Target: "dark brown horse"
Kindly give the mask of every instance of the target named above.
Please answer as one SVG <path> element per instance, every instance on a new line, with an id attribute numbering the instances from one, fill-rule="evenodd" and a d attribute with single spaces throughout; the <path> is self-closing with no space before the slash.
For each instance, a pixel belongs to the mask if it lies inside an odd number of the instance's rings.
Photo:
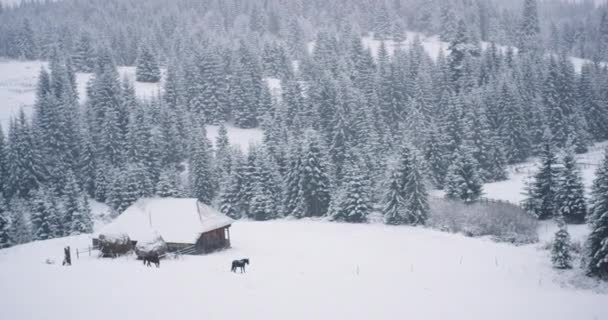
<path id="1" fill-rule="evenodd" d="M 249 263 L 249 259 L 242 259 L 240 260 L 234 260 L 232 263 L 231 272 L 236 272 L 237 268 L 240 268 L 242 274 L 243 273 L 245 272 L 245 265 L 248 265 Z"/>
<path id="2" fill-rule="evenodd" d="M 149 253 L 143 257 L 143 264 L 147 266 L 151 266 L 151 262 L 155 264 L 157 268 L 160 267 L 160 259 L 157 253 Z"/>

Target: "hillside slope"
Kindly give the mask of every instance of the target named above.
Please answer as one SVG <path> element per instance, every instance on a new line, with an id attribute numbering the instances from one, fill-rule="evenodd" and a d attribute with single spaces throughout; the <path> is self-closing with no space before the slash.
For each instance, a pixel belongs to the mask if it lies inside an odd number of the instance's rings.
<path id="1" fill-rule="evenodd" d="M 354 225 L 308 221 L 275 221 L 266 223 L 236 222 L 231 232 L 233 249 L 206 256 L 191 256 L 176 260 L 163 260 L 160 269 L 145 267 L 133 258 L 101 259 L 87 256 L 75 259 L 72 267 L 60 266 L 63 245 L 86 247 L 90 241 L 87 236 L 58 239 L 24 245 L 0 251 L 0 310 L 7 319 L 294 319 L 549 319 L 608 319 L 607 294 L 573 288 L 567 280 L 576 278 L 580 271 L 558 273 L 551 269 L 547 252 L 534 245 L 518 247 L 417 228 L 376 225 Z M 251 263 L 246 274 L 229 273 L 230 261 L 250 257 Z M 47 257 L 56 260 L 56 265 L 44 264 Z"/>

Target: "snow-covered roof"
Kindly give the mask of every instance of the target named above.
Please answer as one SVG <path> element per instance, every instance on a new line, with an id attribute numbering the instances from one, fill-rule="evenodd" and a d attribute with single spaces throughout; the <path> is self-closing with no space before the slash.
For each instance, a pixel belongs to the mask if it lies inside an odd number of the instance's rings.
<path id="1" fill-rule="evenodd" d="M 233 220 L 207 205 L 201 203 L 194 199 L 162 198 L 155 198 L 151 199 L 141 199 L 128 208 L 111 223 L 99 230 L 96 234 L 100 235 L 127 234 L 132 240 L 141 241 L 151 240 L 160 235 L 166 242 L 175 243 L 195 243 L 201 234 L 210 231 L 224 227 L 232 224 Z"/>

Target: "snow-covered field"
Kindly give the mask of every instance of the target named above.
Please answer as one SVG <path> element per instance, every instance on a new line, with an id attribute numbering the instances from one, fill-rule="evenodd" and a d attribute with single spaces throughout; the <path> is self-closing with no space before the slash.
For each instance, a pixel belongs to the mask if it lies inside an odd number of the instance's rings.
<path id="1" fill-rule="evenodd" d="M 35 101 L 36 84 L 41 68 L 47 66 L 47 62 L 37 61 L 23 61 L 0 59 L 0 123 L 6 131 L 10 118 L 16 116 L 22 107 L 28 115 L 32 113 L 32 107 Z M 134 82 L 135 90 L 138 98 L 144 100 L 156 97 L 161 93 L 163 83 L 147 83 L 135 82 L 135 67 L 118 67 L 121 79 L 126 78 Z M 250 143 L 260 142 L 262 138 L 262 131 L 258 129 L 243 129 L 227 126 L 229 139 L 233 143 L 245 151 Z M 86 85 L 93 75 L 89 73 L 76 73 L 78 91 L 81 103 L 86 100 Z M 207 130 L 209 139 L 214 141 L 218 130 L 218 126 L 209 126 Z M 274 93 L 280 92 L 280 84 L 277 79 L 270 79 L 269 84 Z"/>
<path id="2" fill-rule="evenodd" d="M 492 199 L 509 201 L 518 204 L 525 199 L 525 191 L 526 183 L 531 175 L 537 170 L 538 159 L 533 159 L 526 163 L 516 165 L 509 167 L 509 178 L 508 180 L 484 185 L 484 197 Z M 589 152 L 585 154 L 577 155 L 577 161 L 579 165 L 585 186 L 590 188 L 595 177 L 595 173 L 604 156 L 604 152 L 608 146 L 608 141 L 602 143 L 598 143 L 591 147 Z"/>
<path id="3" fill-rule="evenodd" d="M 600 320 L 608 318 L 608 294 L 573 287 L 568 280 L 578 278 L 580 271 L 555 272 L 551 267 L 547 252 L 534 245 L 519 247 L 419 228 L 376 225 L 353 225 L 312 221 L 275 221 L 271 222 L 236 222 L 231 230 L 233 249 L 205 256 L 189 256 L 175 260 L 163 260 L 160 268 L 148 268 L 132 258 L 100 259 L 85 254 L 70 267 L 61 267 L 62 247 L 83 248 L 89 245 L 88 235 L 33 243 L 0 251 L 0 312 L 2 319 L 181 319 L 480 319 L 552 319 L 579 319 Z M 232 274 L 229 270 L 231 260 L 249 257 L 251 262 L 246 274 Z M 44 262 L 50 258 L 56 262 L 49 265 Z"/>

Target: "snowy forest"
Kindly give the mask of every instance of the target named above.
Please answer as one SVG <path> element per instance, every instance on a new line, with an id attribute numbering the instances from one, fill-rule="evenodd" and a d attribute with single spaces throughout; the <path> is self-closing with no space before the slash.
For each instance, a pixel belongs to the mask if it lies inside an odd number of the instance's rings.
<path id="1" fill-rule="evenodd" d="M 234 219 L 268 220 L 286 217 L 327 217 L 332 220 L 356 223 L 366 222 L 371 214 L 380 211 L 386 224 L 424 225 L 429 217 L 431 191 L 442 190 L 447 198 L 469 204 L 483 199 L 483 184 L 507 179 L 507 165 L 522 163 L 532 157 L 540 157 L 541 167 L 531 178 L 522 208 L 539 219 L 555 219 L 561 226 L 554 245 L 554 266 L 570 268 L 567 224 L 591 224 L 586 267 L 589 275 L 608 279 L 608 154 L 599 168 L 590 199 L 586 195 L 574 154 L 585 153 L 593 143 L 608 140 L 608 25 L 608 8 L 590 1 L 410 0 L 216 0 L 206 1 L 184 0 L 67 0 L 55 2 L 26 1 L 18 5 L 0 7 L 0 57 L 49 61 L 49 66 L 40 70 L 33 115 L 22 112 L 0 131 L 0 248 L 32 241 L 92 232 L 91 200 L 109 205 L 118 215 L 138 199 L 148 197 L 192 197 L 216 207 Z M 137 82 L 162 83 L 163 90 L 153 99 L 137 99 L 133 83 L 120 77 L 116 66 L 136 66 Z M 243 151 L 229 142 L 227 126 L 262 129 L 264 141 Z M 447 46 L 431 57 L 413 33 L 438 36 Z M 84 97 L 78 96 L 75 72 L 93 72 Z M 206 139 L 206 125 L 220 125 L 216 141 Z M 381 42 L 377 52 L 364 45 L 362 36 Z M 273 93 L 266 79 L 280 79 L 279 95 Z M 574 64 L 571 56 L 585 59 L 582 65 Z"/>

